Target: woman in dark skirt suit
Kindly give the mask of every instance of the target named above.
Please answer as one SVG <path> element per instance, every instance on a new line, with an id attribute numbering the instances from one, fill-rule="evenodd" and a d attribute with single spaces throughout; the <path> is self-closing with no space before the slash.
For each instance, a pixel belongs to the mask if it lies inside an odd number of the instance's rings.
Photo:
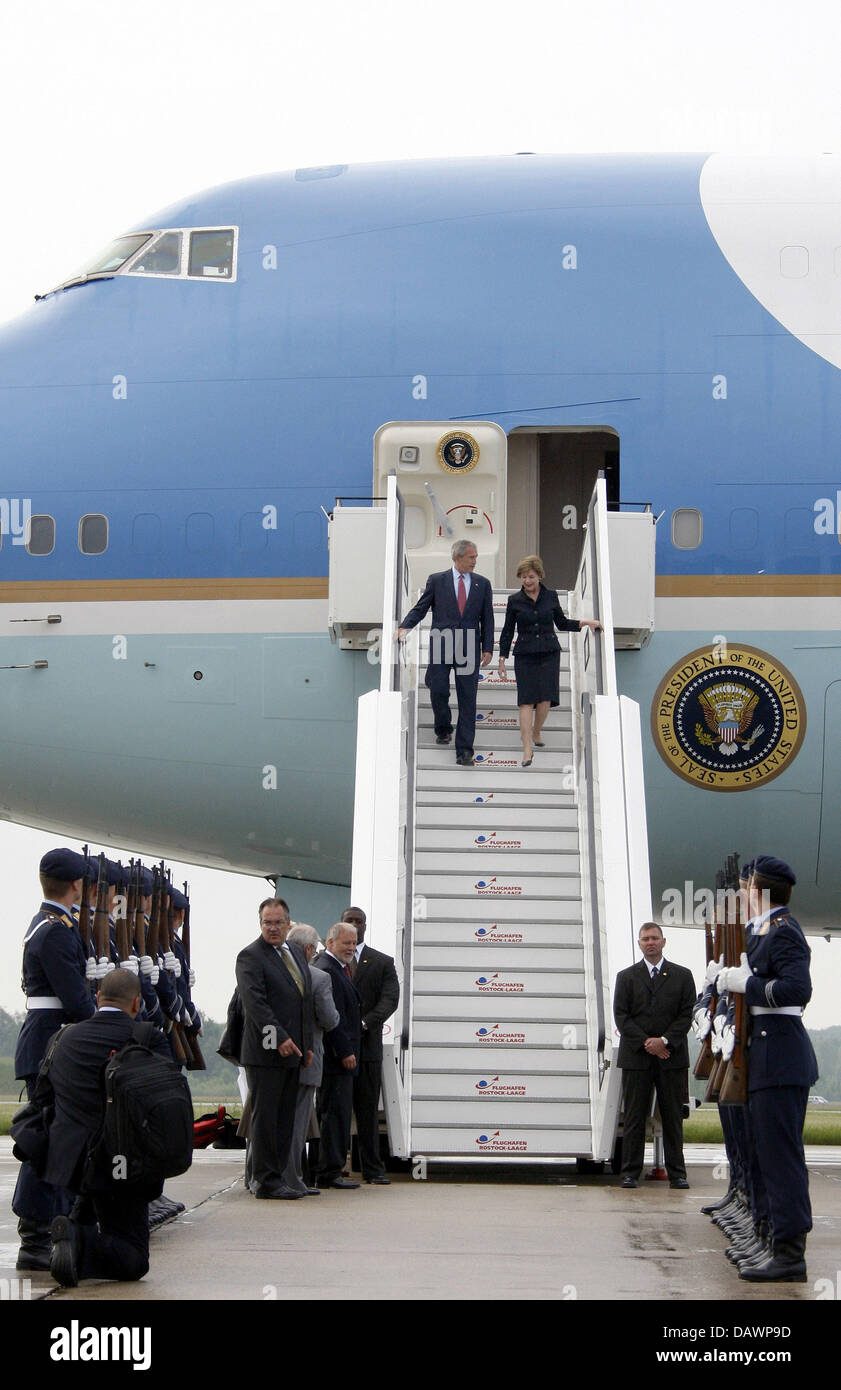
<path id="1" fill-rule="evenodd" d="M 557 593 L 543 585 L 544 568 L 539 556 L 531 555 L 521 561 L 516 572 L 522 583 L 522 589 L 509 597 L 504 625 L 499 640 L 499 672 L 501 679 L 506 677 L 505 661 L 509 654 L 516 625 L 518 635 L 515 650 L 515 670 L 524 768 L 532 764 L 533 749 L 545 747 L 540 736 L 549 708 L 559 706 L 559 680 L 560 646 L 554 630 L 579 631 L 584 627 L 601 630 L 599 621 L 567 619 L 561 609 Z"/>

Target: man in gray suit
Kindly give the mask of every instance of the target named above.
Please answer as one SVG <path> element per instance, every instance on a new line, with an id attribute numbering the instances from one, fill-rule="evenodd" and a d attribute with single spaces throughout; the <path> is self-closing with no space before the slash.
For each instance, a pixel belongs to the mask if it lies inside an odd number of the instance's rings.
<path id="1" fill-rule="evenodd" d="M 283 1174 L 284 1186 L 307 1195 L 320 1195 L 321 1188 L 306 1186 L 302 1172 L 302 1155 L 314 1106 L 315 1091 L 322 1081 L 324 1049 L 323 1036 L 325 1032 L 330 1035 L 339 1023 L 339 1013 L 334 1004 L 330 977 L 327 972 L 313 967 L 311 963 L 320 944 L 320 938 L 315 928 L 305 924 L 295 924 L 287 934 L 287 944 L 300 948 L 305 954 L 312 982 L 314 1019 L 312 1044 L 313 1058 L 309 1066 L 300 1070 L 298 1078 L 298 1091 L 289 1160 Z"/>

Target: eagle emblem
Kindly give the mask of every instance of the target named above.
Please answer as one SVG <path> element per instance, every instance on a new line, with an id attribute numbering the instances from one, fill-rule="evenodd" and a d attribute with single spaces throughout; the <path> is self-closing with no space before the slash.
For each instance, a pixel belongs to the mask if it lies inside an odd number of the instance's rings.
<path id="1" fill-rule="evenodd" d="M 743 737 L 749 731 L 760 696 L 743 685 L 732 682 L 723 682 L 699 692 L 698 699 L 708 728 L 713 736 L 705 735 L 699 724 L 696 728 L 696 735 L 701 743 L 707 746 L 714 746 L 718 737 L 718 751 L 722 756 L 731 757 L 738 753 L 740 745 L 747 750 L 764 732 L 764 726 L 760 723 L 749 737 Z"/>

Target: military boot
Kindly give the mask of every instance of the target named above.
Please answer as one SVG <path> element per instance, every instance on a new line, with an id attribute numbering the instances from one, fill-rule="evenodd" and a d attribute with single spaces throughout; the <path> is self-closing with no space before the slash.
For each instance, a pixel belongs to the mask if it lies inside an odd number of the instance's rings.
<path id="1" fill-rule="evenodd" d="M 20 1238 L 20 1247 L 16 1263 L 16 1271 L 49 1271 L 52 1246 L 49 1224 L 20 1217 L 18 1221 L 18 1231 Z"/>
<path id="2" fill-rule="evenodd" d="M 746 1266 L 739 1269 L 739 1278 L 752 1282 L 790 1282 L 805 1283 L 807 1278 L 805 1256 L 806 1236 L 802 1235 L 784 1240 L 773 1239 L 771 1253 L 760 1263 Z"/>

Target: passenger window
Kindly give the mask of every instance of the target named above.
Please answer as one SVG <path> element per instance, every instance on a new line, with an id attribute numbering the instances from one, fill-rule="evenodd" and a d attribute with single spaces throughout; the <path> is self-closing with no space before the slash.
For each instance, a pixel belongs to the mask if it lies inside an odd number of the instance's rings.
<path id="1" fill-rule="evenodd" d="M 694 508 L 683 508 L 673 511 L 671 525 L 671 537 L 673 545 L 680 549 L 693 549 L 700 546 L 703 534 L 703 520 L 701 512 Z"/>
<path id="2" fill-rule="evenodd" d="M 108 518 L 102 514 L 88 514 L 80 518 L 78 544 L 81 553 L 88 555 L 96 555 L 104 553 L 108 545 Z"/>
<path id="3" fill-rule="evenodd" d="M 233 260 L 234 230 L 227 229 L 191 232 L 188 275 L 201 277 L 230 278 L 233 272 Z"/>
<path id="4" fill-rule="evenodd" d="M 53 550 L 55 545 L 56 525 L 54 517 L 44 514 L 31 516 L 27 529 L 26 551 L 33 555 L 49 555 Z"/>
<path id="5" fill-rule="evenodd" d="M 148 247 L 131 268 L 130 274 L 180 275 L 182 234 L 176 231 L 164 233 Z"/>

